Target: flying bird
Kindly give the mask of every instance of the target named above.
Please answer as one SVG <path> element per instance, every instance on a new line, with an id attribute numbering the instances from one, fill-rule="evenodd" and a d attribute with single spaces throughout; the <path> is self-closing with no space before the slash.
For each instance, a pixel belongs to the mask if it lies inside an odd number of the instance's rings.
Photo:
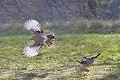
<path id="1" fill-rule="evenodd" d="M 44 44 L 44 43 L 49 47 L 51 47 L 52 44 L 54 44 L 55 38 L 54 33 L 51 33 L 47 35 L 44 35 L 44 31 L 42 27 L 43 26 L 39 26 L 41 25 L 35 20 L 28 20 L 30 21 L 26 21 L 24 27 L 24 28 L 28 30 L 34 34 L 35 35 L 30 38 L 29 39 L 29 40 L 33 40 L 35 42 L 33 44 L 28 46 L 23 49 L 23 52 L 26 56 L 31 57 L 38 55 L 38 50 L 42 48 Z"/>
<path id="2" fill-rule="evenodd" d="M 88 59 L 85 55 L 81 61 L 77 61 L 79 62 L 82 69 L 84 70 L 88 69 L 86 68 L 89 67 L 94 61 L 101 53 L 100 53 L 97 55 L 89 58 Z"/>

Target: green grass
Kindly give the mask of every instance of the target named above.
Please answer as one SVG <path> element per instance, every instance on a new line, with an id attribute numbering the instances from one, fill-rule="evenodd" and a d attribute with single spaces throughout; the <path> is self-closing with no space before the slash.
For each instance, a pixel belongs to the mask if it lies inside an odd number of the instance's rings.
<path id="1" fill-rule="evenodd" d="M 22 50 L 28 43 L 31 44 L 28 40 L 29 36 L 28 35 L 16 36 L 10 36 L 0 37 L 0 72 L 2 73 L 10 70 L 14 70 L 16 71 L 14 75 L 13 73 L 13 79 L 21 79 L 22 77 L 22 73 L 26 73 L 26 76 L 27 76 L 27 73 L 33 73 L 37 74 L 37 76 L 31 78 L 38 78 L 36 79 L 42 78 L 38 75 L 41 75 L 43 73 L 48 73 L 48 75 L 53 75 L 57 74 L 53 72 L 58 71 L 59 77 L 58 79 L 63 80 L 76 79 L 87 80 L 102 79 L 115 79 L 120 78 L 120 36 L 119 34 L 109 35 L 103 35 L 91 34 L 85 35 L 87 34 L 82 35 L 76 34 L 69 34 L 67 35 L 56 35 L 56 41 L 54 45 L 50 48 L 47 48 L 46 45 L 44 46 L 42 50 L 39 51 L 39 55 L 31 58 L 23 55 Z M 75 72 L 68 74 L 70 75 L 60 76 L 59 70 L 61 72 L 67 69 L 74 67 L 79 67 L 79 63 L 77 63 L 77 60 L 79 60 L 84 56 L 91 56 L 99 54 L 97 53 L 101 53 L 101 54 L 96 60 L 94 64 L 90 66 L 91 71 L 87 73 L 81 72 Z M 2 80 L 6 80 L 10 77 L 10 80 L 12 75 L 8 77 L 2 78 L 0 79 Z M 27 77 L 26 78 L 29 80 L 29 77 Z M 105 75 L 103 74 L 108 73 Z M 99 74 L 96 73 L 98 72 Z"/>

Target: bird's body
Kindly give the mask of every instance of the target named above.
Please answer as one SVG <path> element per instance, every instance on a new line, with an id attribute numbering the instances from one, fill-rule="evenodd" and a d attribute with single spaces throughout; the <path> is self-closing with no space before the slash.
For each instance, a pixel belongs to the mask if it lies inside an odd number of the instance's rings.
<path id="1" fill-rule="evenodd" d="M 24 26 L 27 30 L 31 31 L 34 35 L 35 36 L 33 36 L 28 40 L 34 40 L 34 43 L 31 45 L 27 47 L 25 47 L 23 51 L 24 51 L 25 55 L 29 56 L 30 57 L 35 56 L 39 53 L 36 52 L 41 48 L 43 47 L 44 43 L 46 43 L 49 48 L 52 44 L 53 44 L 55 40 L 54 35 L 54 33 L 51 33 L 45 36 L 44 34 L 44 30 L 43 29 L 36 20 L 30 20 L 26 22 Z"/>
<path id="2" fill-rule="evenodd" d="M 87 66 L 88 68 L 90 64 L 91 65 L 94 61 L 100 54 L 100 52 L 98 55 L 88 58 L 87 57 L 83 57 L 83 60 L 79 61 L 78 61 L 83 69 L 86 70 Z"/>

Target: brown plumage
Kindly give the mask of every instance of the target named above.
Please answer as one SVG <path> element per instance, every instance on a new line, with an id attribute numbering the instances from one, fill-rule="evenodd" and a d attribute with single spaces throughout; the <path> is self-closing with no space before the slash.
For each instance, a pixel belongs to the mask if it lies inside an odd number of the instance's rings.
<path id="1" fill-rule="evenodd" d="M 24 52 L 26 55 L 30 55 L 31 56 L 31 53 L 32 54 L 33 57 L 34 55 L 33 56 L 34 53 L 39 54 L 35 52 L 39 50 L 38 49 L 42 48 L 44 44 L 44 43 L 49 47 L 54 43 L 55 39 L 54 33 L 51 33 L 47 35 L 44 35 L 44 31 L 42 27 L 40 25 L 36 20 L 30 20 L 25 23 L 25 28 L 33 33 L 33 36 L 28 40 L 34 40 L 34 43 L 28 47 L 26 47 L 28 48 L 24 50 Z M 34 50 L 33 55 L 32 52 L 32 50 L 33 52 Z M 29 53 L 30 51 L 30 54 Z"/>
<path id="2" fill-rule="evenodd" d="M 45 42 L 49 48 L 53 43 L 54 45 L 55 38 L 54 33 L 51 33 L 49 34 L 45 37 L 49 37 L 48 38 Z"/>

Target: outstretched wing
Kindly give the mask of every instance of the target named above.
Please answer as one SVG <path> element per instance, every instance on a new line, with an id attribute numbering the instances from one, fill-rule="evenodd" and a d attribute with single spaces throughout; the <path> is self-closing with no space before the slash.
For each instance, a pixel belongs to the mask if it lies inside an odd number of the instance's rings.
<path id="1" fill-rule="evenodd" d="M 38 55 L 38 51 L 40 47 L 38 46 L 33 47 L 29 46 L 28 46 L 24 48 L 23 51 L 24 55 L 26 55 L 28 57 L 32 57 Z"/>
<path id="2" fill-rule="evenodd" d="M 24 23 L 26 24 L 24 26 L 25 28 L 35 34 L 34 35 L 31 39 L 30 37 L 30 40 L 34 40 L 36 42 L 34 44 L 29 46 L 25 47 L 23 51 L 24 51 L 24 54 L 30 57 L 35 56 L 39 53 L 37 52 L 41 47 L 42 49 L 42 47 L 45 42 L 48 46 L 49 47 L 53 44 L 55 40 L 54 33 L 51 33 L 45 36 L 43 36 L 44 31 L 42 27 L 40 25 L 36 20 L 30 20 Z"/>
<path id="3" fill-rule="evenodd" d="M 28 30 L 34 33 L 34 34 L 39 33 L 41 33 L 39 32 L 43 33 L 43 29 L 40 25 L 36 20 L 31 20 L 33 19 L 30 20 L 25 22 L 25 23 L 24 27 Z"/>
<path id="4" fill-rule="evenodd" d="M 43 45 L 43 43 L 38 40 L 41 39 L 41 38 L 43 34 L 43 29 L 40 25 L 36 20 L 28 20 L 30 21 L 26 21 L 24 27 L 25 28 L 33 33 L 35 34 L 33 35 L 36 35 L 29 39 L 36 41 L 35 42 L 33 45 L 28 46 L 23 49 L 23 52 L 26 56 L 31 57 L 38 55 L 38 51 Z M 39 34 L 38 35 L 38 33 L 39 33 Z M 42 33 L 42 34 L 41 35 L 41 33 Z"/>
<path id="5" fill-rule="evenodd" d="M 43 42 L 39 43 L 40 42 L 36 42 L 32 45 L 28 46 L 23 49 L 24 56 L 25 55 L 29 57 L 32 57 L 38 55 L 38 53 L 39 49 L 43 47 Z"/>

